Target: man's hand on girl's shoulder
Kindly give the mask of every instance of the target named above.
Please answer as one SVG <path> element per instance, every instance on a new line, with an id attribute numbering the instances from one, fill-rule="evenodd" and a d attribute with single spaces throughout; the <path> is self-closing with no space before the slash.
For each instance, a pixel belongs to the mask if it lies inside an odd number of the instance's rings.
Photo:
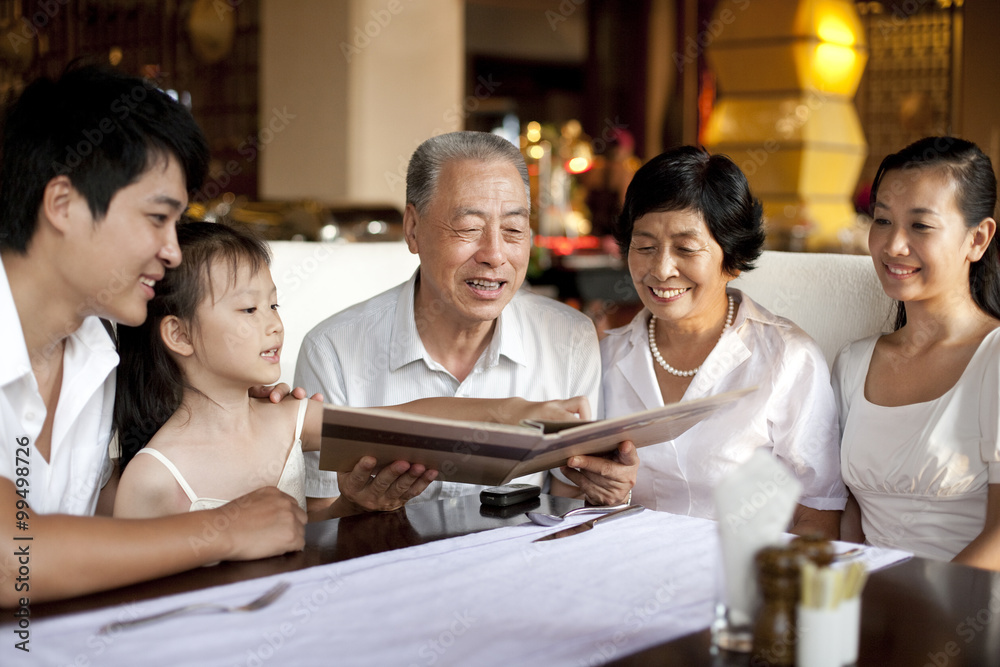
<path id="1" fill-rule="evenodd" d="M 295 399 L 300 400 L 306 398 L 307 394 L 305 389 L 301 387 L 297 387 L 293 389 L 286 383 L 282 383 L 272 386 L 257 385 L 248 390 L 249 397 L 260 399 L 268 399 L 274 403 L 279 403 L 290 395 Z M 322 393 L 316 393 L 309 399 L 318 401 L 322 403 L 324 399 Z"/>

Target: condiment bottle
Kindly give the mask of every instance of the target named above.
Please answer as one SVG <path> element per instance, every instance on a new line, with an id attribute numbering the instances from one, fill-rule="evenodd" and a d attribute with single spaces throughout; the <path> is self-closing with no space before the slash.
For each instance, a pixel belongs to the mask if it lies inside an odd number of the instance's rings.
<path id="1" fill-rule="evenodd" d="M 833 563 L 836 554 L 833 543 L 815 534 L 795 537 L 789 544 L 792 549 L 811 561 L 818 567 L 826 567 Z"/>
<path id="2" fill-rule="evenodd" d="M 799 598 L 800 554 L 796 549 L 784 547 L 767 547 L 759 551 L 755 559 L 763 601 L 755 620 L 751 664 L 790 667 L 795 664 L 796 646 L 796 610 Z"/>

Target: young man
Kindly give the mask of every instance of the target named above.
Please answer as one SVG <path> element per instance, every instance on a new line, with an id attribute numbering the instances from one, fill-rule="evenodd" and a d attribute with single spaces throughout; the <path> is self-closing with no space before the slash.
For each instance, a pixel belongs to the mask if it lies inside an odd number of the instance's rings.
<path id="1" fill-rule="evenodd" d="M 134 325 L 146 319 L 146 307 L 165 271 L 182 261 L 174 230 L 192 192 L 203 184 L 209 149 L 188 111 L 146 81 L 99 68 L 86 67 L 66 72 L 58 81 L 40 80 L 30 84 L 6 116 L 0 171 L 0 345 L 4 350 L 0 370 L 0 607 L 11 607 L 114 587 L 169 574 L 219 560 L 260 558 L 303 548 L 305 515 L 293 499 L 274 488 L 260 489 L 219 509 L 157 519 L 128 521 L 92 516 L 99 507 L 110 509 L 114 492 L 113 467 L 108 452 L 118 356 L 111 335 L 99 318 Z"/>

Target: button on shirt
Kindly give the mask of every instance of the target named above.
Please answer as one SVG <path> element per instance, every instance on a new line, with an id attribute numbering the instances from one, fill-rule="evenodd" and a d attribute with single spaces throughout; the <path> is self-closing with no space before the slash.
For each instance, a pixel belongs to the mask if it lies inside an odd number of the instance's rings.
<path id="1" fill-rule="evenodd" d="M 713 488 L 760 447 L 769 450 L 789 467 L 803 485 L 802 505 L 819 510 L 843 510 L 847 496 L 839 471 L 839 423 L 827 365 L 821 350 L 806 333 L 789 321 L 772 314 L 735 289 L 728 290 L 740 303 L 732 328 L 724 334 L 689 385 L 682 400 L 691 400 L 751 386 L 759 389 L 697 424 L 677 439 L 639 449 L 640 465 L 632 501 L 650 508 L 714 520 Z M 610 331 L 601 343 L 605 413 L 609 418 L 663 406 L 648 343 L 649 310 L 643 309 L 629 325 Z"/>
<path id="2" fill-rule="evenodd" d="M 383 407 L 428 397 L 521 398 L 538 401 L 587 396 L 594 414 L 599 410 L 600 380 L 600 355 L 595 329 L 589 318 L 559 302 L 521 290 L 511 300 L 498 319 L 491 342 L 476 363 L 471 373 L 461 383 L 427 353 L 416 329 L 413 300 L 419 269 L 409 281 L 335 315 L 317 325 L 304 339 L 297 361 L 294 385 L 305 387 L 309 393 L 322 392 L 327 403 L 356 407 Z M 331 497 L 339 494 L 335 473 L 318 470 L 318 453 L 307 452 L 307 495 L 311 497 Z M 425 500 L 477 493 L 482 486 L 434 481 L 418 499 Z M 544 479 L 541 474 L 520 481 L 538 484 Z"/>
<path id="3" fill-rule="evenodd" d="M 87 317 L 79 328 L 66 339 L 63 360 L 62 383 L 53 423 L 49 462 L 34 448 L 47 414 L 30 362 L 25 341 L 5 270 L 0 260 L 0 348 L 5 351 L 0 366 L 0 476 L 11 480 L 19 490 L 27 490 L 26 498 L 35 513 L 94 514 L 100 489 L 110 476 L 112 469 L 108 451 L 115 386 L 115 370 L 119 359 L 113 342 L 98 317 Z M 18 477 L 27 480 L 18 484 Z"/>

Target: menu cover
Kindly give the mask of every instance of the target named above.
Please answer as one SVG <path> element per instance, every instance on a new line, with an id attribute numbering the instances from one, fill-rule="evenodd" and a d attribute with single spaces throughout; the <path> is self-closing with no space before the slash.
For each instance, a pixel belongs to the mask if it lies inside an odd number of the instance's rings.
<path id="1" fill-rule="evenodd" d="M 379 468 L 398 459 L 440 471 L 437 480 L 497 486 L 521 476 L 562 466 L 571 456 L 611 454 L 622 440 L 631 440 L 638 448 L 674 439 L 705 418 L 757 388 L 753 387 L 675 404 L 616 418 L 586 422 L 545 422 L 527 421 L 514 425 L 441 419 L 379 408 L 354 408 L 326 405 L 324 410 L 320 464 L 322 470 L 349 472 L 363 455 L 374 456 Z"/>

